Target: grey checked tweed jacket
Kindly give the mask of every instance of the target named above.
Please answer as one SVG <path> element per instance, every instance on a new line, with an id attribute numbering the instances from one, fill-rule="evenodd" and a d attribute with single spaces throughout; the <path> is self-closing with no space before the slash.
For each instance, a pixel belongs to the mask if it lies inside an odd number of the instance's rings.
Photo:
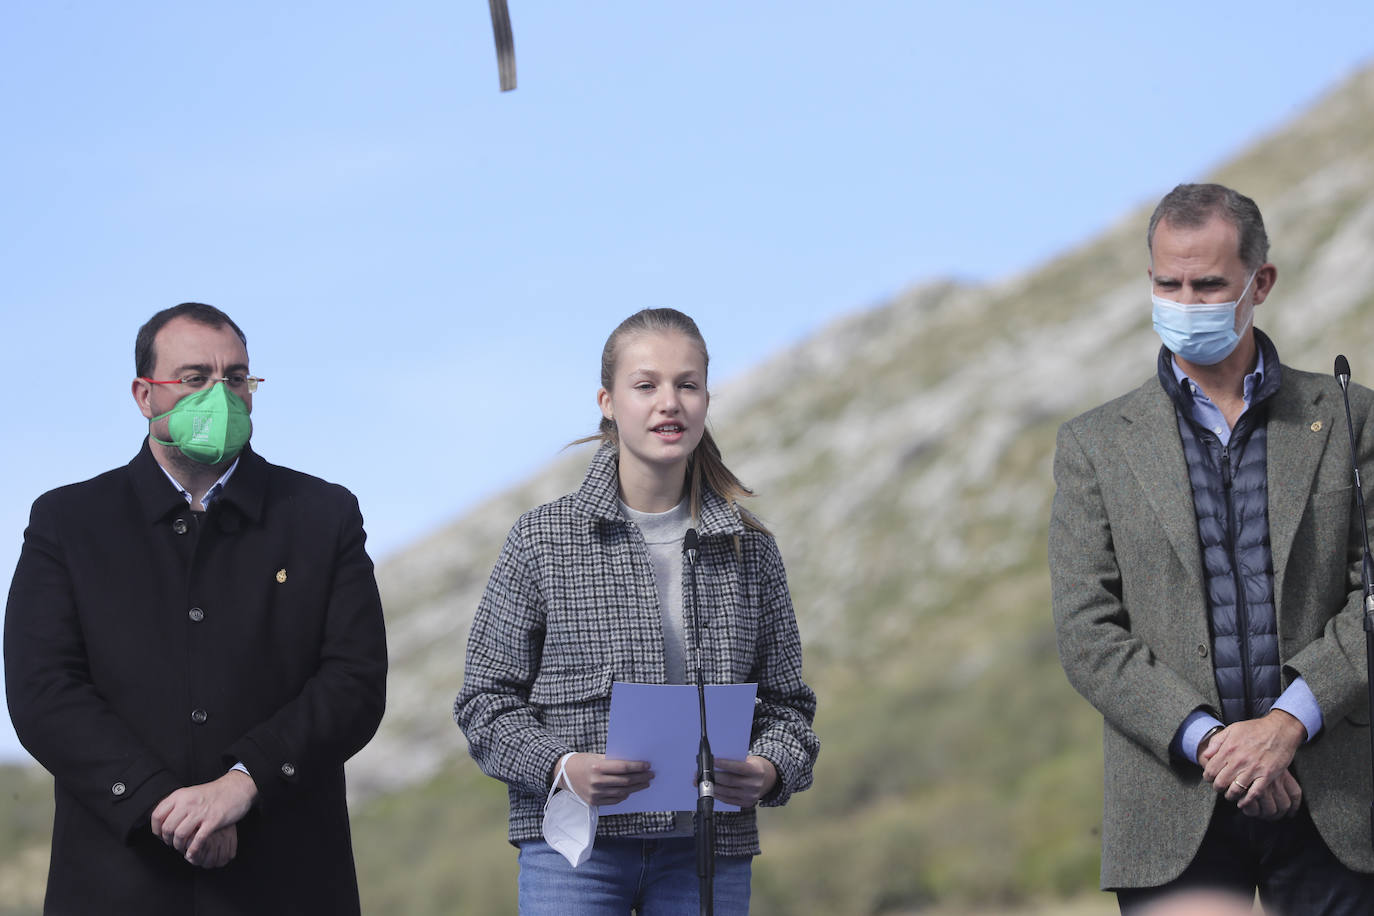
<path id="1" fill-rule="evenodd" d="M 1053 604 L 1062 663 L 1071 683 L 1103 714 L 1105 787 L 1101 879 L 1103 888 L 1158 886 L 1176 877 L 1194 857 L 1218 801 L 1197 766 L 1171 757 L 1169 745 L 1184 717 L 1199 707 L 1220 716 L 1195 510 L 1173 404 L 1154 376 L 1140 388 L 1062 425 L 1053 468 L 1057 485 L 1048 535 Z M 1351 869 L 1374 872 L 1368 818 L 1371 789 L 1369 729 L 1360 592 L 1358 515 L 1354 507 L 1350 452 L 1340 391 L 1334 379 L 1282 366 L 1282 387 L 1268 403 L 1268 509 L 1283 686 L 1302 675 L 1324 713 L 1323 730 L 1297 752 L 1293 768 L 1316 826 L 1335 855 Z M 1374 393 L 1353 384 L 1350 390 L 1361 468 L 1374 472 Z"/>
<path id="2" fill-rule="evenodd" d="M 643 536 L 623 515 L 618 500 L 616 451 L 605 445 L 598 450 L 578 491 L 522 515 L 509 534 L 474 618 L 467 647 L 464 680 L 453 714 L 468 739 L 470 752 L 484 772 L 508 784 L 510 804 L 509 839 L 514 843 L 540 837 L 543 807 L 557 761 L 567 752 L 604 752 L 612 682 L 664 683 L 664 645 L 654 577 Z M 764 805 L 779 805 L 810 785 L 819 742 L 811 727 L 817 700 L 802 678 L 802 652 L 782 560 L 772 537 L 742 525 L 737 511 L 708 489 L 702 497 L 698 574 L 707 683 L 759 683 L 750 752 L 773 762 L 780 779 Z M 716 814 L 718 853 L 750 856 L 759 852 L 755 810 Z M 601 817 L 598 836 L 619 836 L 668 831 L 674 822 L 667 812 Z M 687 620 L 688 659 L 695 658 L 691 616 Z"/>

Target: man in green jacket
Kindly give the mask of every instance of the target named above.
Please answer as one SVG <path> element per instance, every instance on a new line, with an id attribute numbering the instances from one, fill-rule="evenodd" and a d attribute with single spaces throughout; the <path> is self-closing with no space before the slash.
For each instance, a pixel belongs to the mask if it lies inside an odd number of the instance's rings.
<path id="1" fill-rule="evenodd" d="M 1116 891 L 1126 914 L 1179 887 L 1212 887 L 1253 894 L 1295 916 L 1374 913 L 1374 864 L 1368 819 L 1371 785 L 1357 518 L 1341 391 L 1335 379 L 1282 366 L 1273 343 L 1253 325 L 1277 278 L 1260 213 L 1253 200 L 1219 185 L 1182 185 L 1162 198 L 1148 231 L 1154 324 L 1163 342 L 1154 376 L 1137 389 L 1062 425 L 1054 465 L 1057 488 L 1048 535 L 1053 602 L 1061 659 L 1071 683 L 1103 714 L 1105 781 L 1101 886 Z M 1361 467 L 1374 469 L 1374 393 L 1353 385 L 1350 392 Z"/>

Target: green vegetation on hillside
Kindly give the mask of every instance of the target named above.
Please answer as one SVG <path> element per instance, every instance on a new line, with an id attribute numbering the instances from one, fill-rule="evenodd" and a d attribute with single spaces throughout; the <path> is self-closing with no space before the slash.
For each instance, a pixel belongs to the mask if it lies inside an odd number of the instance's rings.
<path id="1" fill-rule="evenodd" d="M 33 916 L 41 912 L 48 863 L 53 811 L 52 785 L 46 773 L 35 768 L 16 765 L 0 765 L 0 916 Z"/>

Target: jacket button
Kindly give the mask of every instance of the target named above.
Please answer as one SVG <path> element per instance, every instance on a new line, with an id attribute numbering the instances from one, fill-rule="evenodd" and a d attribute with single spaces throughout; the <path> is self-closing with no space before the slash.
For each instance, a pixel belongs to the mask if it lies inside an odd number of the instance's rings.
<path id="1" fill-rule="evenodd" d="M 174 532 L 178 535 L 183 535 L 187 533 L 188 529 L 188 525 L 185 519 L 181 518 L 177 518 L 172 525 Z"/>
<path id="2" fill-rule="evenodd" d="M 1207 645 L 1203 644 L 1199 644 L 1197 647 L 1197 652 L 1200 657 L 1206 657 L 1208 653 Z"/>
<path id="3" fill-rule="evenodd" d="M 198 708 L 192 711 L 191 716 L 192 721 L 197 724 L 202 724 L 207 720 L 208 716 L 206 710 Z"/>
<path id="4" fill-rule="evenodd" d="M 112 794 L 117 797 L 124 795 L 127 790 L 125 783 L 121 782 L 116 782 L 111 787 Z"/>
<path id="5" fill-rule="evenodd" d="M 292 763 L 283 763 L 280 768 L 282 774 L 286 777 L 293 777 L 297 771 Z"/>
<path id="6" fill-rule="evenodd" d="M 198 607 L 192 607 L 188 613 L 189 619 L 193 622 L 198 623 L 203 621 L 205 615 L 203 610 Z"/>

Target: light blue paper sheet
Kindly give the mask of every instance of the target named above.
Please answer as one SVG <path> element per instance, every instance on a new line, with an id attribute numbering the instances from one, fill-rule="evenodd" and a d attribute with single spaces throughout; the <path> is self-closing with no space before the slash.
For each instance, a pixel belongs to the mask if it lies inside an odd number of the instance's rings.
<path id="1" fill-rule="evenodd" d="M 611 759 L 648 761 L 655 775 L 649 786 L 617 804 L 600 806 L 600 815 L 640 812 L 696 810 L 696 761 L 700 733 L 698 693 L 695 685 L 666 685 L 617 682 L 612 685 L 606 756 Z M 714 757 L 742 760 L 748 755 L 757 683 L 706 686 L 708 735 Z M 739 807 L 716 801 L 716 810 L 737 811 Z"/>

